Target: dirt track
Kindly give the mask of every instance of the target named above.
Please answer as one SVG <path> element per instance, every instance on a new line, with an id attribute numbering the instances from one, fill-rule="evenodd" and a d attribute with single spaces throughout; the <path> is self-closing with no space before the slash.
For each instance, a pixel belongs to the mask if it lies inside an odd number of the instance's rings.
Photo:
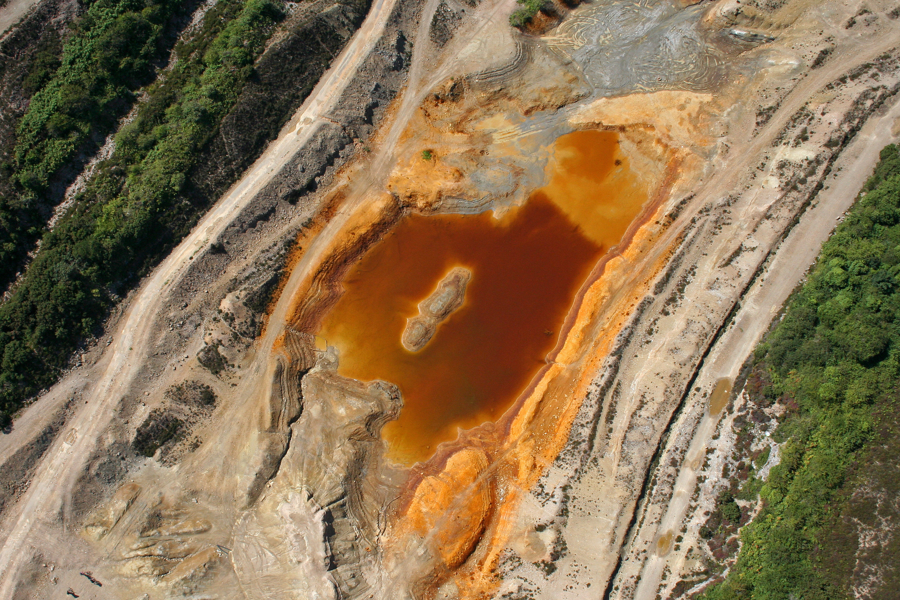
<path id="1" fill-rule="evenodd" d="M 0 38 L 1 40 L 7 31 L 27 14 L 31 8 L 38 4 L 39 0 L 10 0 L 7 4 L 0 9 Z"/>
<path id="2" fill-rule="evenodd" d="M 72 419 L 67 429 L 47 452 L 27 492 L 6 521 L 15 524 L 6 529 L 9 533 L 0 552 L 0 597 L 11 597 L 19 565 L 28 558 L 22 547 L 38 520 L 51 517 L 66 507 L 74 480 L 96 444 L 97 438 L 115 415 L 117 404 L 142 365 L 154 320 L 168 293 L 190 266 L 192 258 L 204 250 L 220 234 L 263 187 L 312 136 L 320 123 L 319 118 L 329 110 L 359 65 L 378 40 L 396 0 L 375 0 L 363 25 L 279 136 L 247 173 L 214 207 L 144 284 L 134 298 L 102 359 L 86 374 L 76 373 L 56 386 L 49 396 L 58 400 L 67 396 L 87 378 L 97 383 L 83 395 L 87 402 Z M 31 411 L 43 410 L 40 401 Z"/>
<path id="3" fill-rule="evenodd" d="M 827 181 L 828 188 L 820 194 L 815 205 L 785 240 L 768 269 L 769 273 L 742 300 L 740 311 L 735 315 L 734 324 L 718 342 L 709 361 L 702 368 L 698 375 L 698 381 L 715 381 L 721 378 L 735 379 L 746 359 L 768 328 L 771 317 L 778 311 L 802 279 L 840 218 L 853 203 L 859 190 L 868 177 L 882 147 L 897 140 L 892 133 L 893 124 L 900 116 L 900 99 L 883 117 L 869 121 L 845 153 L 837 168 L 841 170 Z M 667 531 L 676 531 L 682 526 L 697 479 L 697 472 L 691 468 L 686 468 L 680 473 L 671 502 L 663 519 L 656 528 L 657 537 Z M 655 598 L 664 569 L 678 572 L 685 560 L 684 552 L 664 555 L 654 554 L 646 560 L 634 598 L 642 600 Z M 695 433 L 687 456 L 701 456 L 715 431 L 719 416 L 707 417 Z"/>

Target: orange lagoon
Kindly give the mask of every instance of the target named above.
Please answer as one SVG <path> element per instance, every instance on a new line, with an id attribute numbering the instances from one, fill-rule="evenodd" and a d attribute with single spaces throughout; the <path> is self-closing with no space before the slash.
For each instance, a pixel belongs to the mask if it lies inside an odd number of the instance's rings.
<path id="1" fill-rule="evenodd" d="M 399 385 L 405 403 L 398 420 L 384 428 L 390 459 L 406 465 L 429 458 L 439 443 L 457 438 L 457 428 L 465 429 L 498 419 L 530 382 L 552 351 L 574 298 L 603 254 L 620 240 L 648 197 L 620 151 L 616 132 L 582 131 L 561 136 L 554 145 L 549 185 L 534 192 L 524 206 L 509 211 L 499 220 L 489 212 L 476 215 L 408 216 L 351 267 L 342 283 L 345 292 L 325 319 L 320 335 L 340 352 L 340 374 L 364 381 L 380 379 Z M 456 265 L 472 271 L 463 305 L 440 325 L 430 343 L 413 354 L 400 344 L 407 317 L 416 316 L 418 303 L 430 295 L 439 281 Z"/>

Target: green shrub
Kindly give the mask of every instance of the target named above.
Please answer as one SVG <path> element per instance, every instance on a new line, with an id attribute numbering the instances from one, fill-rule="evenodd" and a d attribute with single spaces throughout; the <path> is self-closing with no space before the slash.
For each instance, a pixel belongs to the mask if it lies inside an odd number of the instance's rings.
<path id="1" fill-rule="evenodd" d="M 759 493 L 765 505 L 759 516 L 742 531 L 743 546 L 737 562 L 725 581 L 703 594 L 709 600 L 760 598 L 835 599 L 849 597 L 833 567 L 814 560 L 815 549 L 829 544 L 830 530 L 826 527 L 853 491 L 845 489 L 848 472 L 860 452 L 871 448 L 876 415 L 900 383 L 900 243 L 900 154 L 893 144 L 882 151 L 881 160 L 853 208 L 824 247 L 804 286 L 793 296 L 782 322 L 770 333 L 755 355 L 755 370 L 766 374 L 774 394 L 789 409 L 774 435 L 782 445 L 780 463 L 772 469 Z M 750 394 L 754 400 L 766 402 L 759 389 Z M 757 466 L 764 464 L 760 455 Z"/>
<path id="2" fill-rule="evenodd" d="M 729 491 L 725 491 L 719 498 L 717 506 L 723 518 L 731 523 L 739 523 L 741 516 L 741 511 L 734 498 L 733 494 Z"/>
<path id="3" fill-rule="evenodd" d="M 518 4 L 523 5 L 523 8 L 518 9 L 510 15 L 509 20 L 511 26 L 519 28 L 524 27 L 527 23 L 543 9 L 548 5 L 547 0 L 517 0 Z"/>
<path id="4" fill-rule="evenodd" d="M 221 0 L 219 13 L 211 9 L 206 18 L 218 23 L 204 43 L 195 45 L 191 54 L 177 64 L 170 85 L 161 83 L 151 88 L 149 100 L 140 107 L 134 124 L 118 135 L 119 146 L 111 159 L 102 163 L 72 209 L 43 237 L 41 249 L 8 300 L 0 308 L 0 412 L 11 415 L 24 400 L 55 379 L 79 341 L 91 335 L 120 295 L 150 267 L 161 253 L 178 240 L 173 227 L 196 215 L 199 208 L 187 206 L 180 192 L 202 149 L 235 102 L 281 11 L 269 0 Z"/>

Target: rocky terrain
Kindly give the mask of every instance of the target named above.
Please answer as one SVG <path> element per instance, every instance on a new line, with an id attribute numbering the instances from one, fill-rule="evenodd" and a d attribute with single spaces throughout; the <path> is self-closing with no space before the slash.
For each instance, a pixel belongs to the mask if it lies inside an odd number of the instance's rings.
<path id="1" fill-rule="evenodd" d="M 736 418 L 747 418 L 740 370 L 871 171 L 880 149 L 900 135 L 900 9 L 888 0 L 855 4 L 801 0 L 644 3 L 624 0 L 548 6 L 521 30 L 510 26 L 511 0 L 374 0 L 362 22 L 363 4 L 323 2 L 298 8 L 277 26 L 237 103 L 208 145 L 185 190 L 185 202 L 211 206 L 202 219 L 111 313 L 101 336 L 81 350 L 59 382 L 22 409 L 0 441 L 0 597 L 171 598 L 677 598 L 699 593 L 721 573 L 710 566 L 723 563 L 700 533 L 728 481 Z M 356 264 L 411 217 L 478 216 L 490 211 L 498 229 L 536 199 L 539 191 L 586 243 L 600 249 L 555 326 L 541 333 L 551 348 L 495 416 L 464 427 L 412 465 L 392 459 L 388 430 L 408 406 L 396 381 L 355 381 L 342 371 L 350 353 L 323 335 L 323 324 L 348 287 Z M 480 272 L 454 264 L 423 285 L 401 339 L 365 341 L 375 349 L 401 342 L 412 356 L 428 353 L 475 300 Z M 330 68 L 316 84 L 309 73 L 312 34 L 326 46 Z M 585 148 L 565 141 L 585 132 L 596 133 L 587 174 L 574 167 Z M 38 3 L 34 10 L 65 17 L 68 4 Z M 778 444 L 770 445 L 766 468 L 779 462 Z"/>
<path id="2" fill-rule="evenodd" d="M 464 303 L 466 288 L 471 277 L 471 272 L 463 267 L 455 267 L 438 284 L 436 290 L 418 305 L 418 314 L 408 319 L 402 338 L 402 344 L 408 351 L 415 352 L 422 349 L 431 339 L 434 335 L 438 326 Z"/>

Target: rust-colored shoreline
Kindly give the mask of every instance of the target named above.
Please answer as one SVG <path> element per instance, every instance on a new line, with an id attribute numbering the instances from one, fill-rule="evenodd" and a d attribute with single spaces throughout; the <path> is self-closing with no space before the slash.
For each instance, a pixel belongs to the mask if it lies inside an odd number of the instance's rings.
<path id="1" fill-rule="evenodd" d="M 309 226 L 301 228 L 294 237 L 293 246 L 289 252 L 284 266 L 281 271 L 278 283 L 267 306 L 262 319 L 262 327 L 257 339 L 259 341 L 263 340 L 268 329 L 271 315 L 280 300 L 289 279 L 294 269 L 304 257 L 306 249 L 300 245 L 304 240 L 311 239 L 318 235 L 343 201 L 344 197 L 342 193 L 336 192 L 326 196 L 324 205 L 313 217 Z"/>
<path id="2" fill-rule="evenodd" d="M 342 165 L 334 172 L 330 191 L 326 191 L 321 206 L 312 216 L 308 227 L 301 227 L 294 241 L 295 247 L 290 252 L 287 260 L 282 270 L 280 280 L 266 309 L 260 334 L 256 338 L 257 342 L 264 340 L 270 321 L 271 315 L 277 305 L 294 270 L 305 255 L 307 249 L 298 247 L 303 239 L 313 239 L 319 235 L 343 205 L 353 176 L 368 167 L 372 157 L 364 157 L 357 150 L 352 158 Z M 369 140 L 369 144 L 381 144 L 389 128 L 388 124 L 392 122 L 401 104 L 402 92 L 390 102 L 382 118 L 382 126 L 375 131 Z M 286 324 L 291 325 L 291 316 L 297 312 L 296 297 L 305 297 L 300 294 L 302 288 L 293 295 L 288 308 Z"/>
<path id="3" fill-rule="evenodd" d="M 647 259 L 627 288 L 615 285 L 612 279 L 600 278 L 588 292 L 587 305 L 579 321 L 585 325 L 564 351 L 579 368 L 572 371 L 553 364 L 555 372 L 540 382 L 531 395 L 525 398 L 524 411 L 509 420 L 512 431 L 497 458 L 505 463 L 503 469 L 498 468 L 496 486 L 503 487 L 504 505 L 495 509 L 500 513 L 486 529 L 472 558 L 453 575 L 466 592 L 462 597 L 477 598 L 493 594 L 499 584 L 495 573 L 505 547 L 520 533 L 517 516 L 522 500 L 559 455 L 569 438 L 571 428 L 596 372 L 614 349 L 618 335 L 634 316 L 634 309 L 641 297 L 649 293 L 653 282 L 665 268 L 668 260 L 681 244 L 683 236 L 666 242 L 663 248 L 651 253 L 651 249 L 662 240 L 674 221 L 662 218 L 633 231 L 629 246 L 622 249 L 622 259 L 617 261 L 610 274 L 626 275 L 629 265 Z M 676 181 L 672 180 L 660 188 L 660 201 L 671 197 Z M 597 319 L 598 310 L 610 318 L 605 324 Z M 556 427 L 543 427 L 547 422 L 553 422 Z M 676 179 L 684 182 L 683 170 Z M 665 205 L 659 202 L 658 214 Z"/>
<path id="4" fill-rule="evenodd" d="M 626 230 L 619 242 L 603 254 L 575 295 L 565 318 L 561 326 L 556 345 L 548 353 L 546 359 L 549 364 L 555 361 L 565 344 L 571 329 L 574 325 L 585 296 L 588 291 L 604 274 L 607 264 L 613 259 L 621 256 L 629 249 L 634 238 L 638 231 L 647 224 L 663 203 L 668 199 L 684 159 L 667 146 L 666 151 L 669 155 L 666 164 L 665 174 L 653 194 Z M 610 127 L 595 126 L 581 128 L 580 130 L 593 130 L 615 131 L 621 135 L 627 133 L 628 128 L 621 126 Z M 522 391 L 522 397 L 534 389 L 530 383 L 528 388 Z"/>
<path id="5" fill-rule="evenodd" d="M 610 261 L 623 255 L 631 246 L 632 241 L 639 230 L 649 223 L 667 198 L 676 179 L 681 160 L 676 157 L 670 160 L 666 170 L 666 176 L 652 199 L 646 203 L 641 212 L 628 228 L 619 243 L 602 256 L 576 294 L 561 327 L 556 346 L 547 354 L 546 363 L 535 375 L 510 407 L 496 422 L 503 425 L 508 435 L 508 427 L 517 414 L 525 400 L 533 393 L 547 372 L 555 363 L 556 359 L 562 351 L 575 324 L 586 294 L 603 276 Z"/>
<path id="6" fill-rule="evenodd" d="M 669 156 L 664 176 L 653 195 L 627 229 L 621 240 L 601 256 L 577 291 L 562 323 L 556 344 L 546 355 L 546 363 L 538 369 L 515 399 L 499 418 L 462 431 L 455 440 L 440 443 L 430 458 L 407 467 L 408 474 L 397 499 L 392 505 L 390 520 L 401 517 L 407 510 L 416 488 L 424 478 L 441 472 L 454 454 L 466 448 L 477 448 L 485 452 L 491 463 L 484 476 L 503 466 L 495 463 L 502 456 L 514 422 L 528 399 L 545 379 L 565 345 L 576 322 L 586 294 L 605 274 L 610 261 L 623 255 L 630 247 L 636 235 L 653 217 L 667 198 L 676 179 L 682 159 L 667 147 Z M 337 247 L 332 247 L 319 266 L 294 293 L 296 299 L 289 309 L 287 322 L 292 328 L 310 333 L 316 333 L 327 315 L 343 293 L 341 282 L 349 268 L 384 237 L 405 216 L 413 211 L 394 195 L 373 221 L 366 223 L 349 223 Z M 343 201 L 341 197 L 328 201 L 327 206 L 333 214 Z M 325 222 L 317 216 L 314 228 L 308 234 L 319 233 Z M 580 129 L 610 129 L 625 133 L 621 127 L 608 128 L 588 126 Z"/>
<path id="7" fill-rule="evenodd" d="M 576 294 L 564 320 L 555 346 L 547 355 L 548 362 L 554 361 L 564 346 L 569 333 L 575 322 L 586 293 L 604 274 L 608 263 L 613 259 L 621 256 L 629 249 L 634 238 L 638 231 L 647 224 L 656 213 L 668 197 L 675 182 L 682 160 L 677 156 L 669 159 L 663 180 L 658 187 L 654 195 L 644 206 L 641 211 L 628 228 L 619 243 L 609 249 L 600 259 Z"/>
<path id="8" fill-rule="evenodd" d="M 327 257 L 306 286 L 304 297 L 308 300 L 297 305 L 290 311 L 287 321 L 290 326 L 300 331 L 315 334 L 320 328 L 322 319 L 340 298 L 343 292 L 341 282 L 351 266 L 364 255 L 366 251 L 379 242 L 407 212 L 396 201 L 392 201 L 380 215 L 379 219 L 363 231 L 351 230 L 352 241 Z"/>
<path id="9" fill-rule="evenodd" d="M 429 460 L 409 466 L 409 475 L 400 493 L 400 498 L 393 504 L 390 520 L 401 518 L 408 509 L 418 486 L 425 477 L 437 475 L 443 471 L 450 457 L 466 448 L 475 447 L 487 453 L 491 465 L 485 473 L 486 478 L 492 470 L 501 468 L 500 460 L 506 453 L 512 426 L 525 404 L 555 365 L 554 361 L 565 345 L 580 312 L 586 294 L 603 276 L 610 261 L 621 256 L 629 249 L 637 233 L 653 219 L 670 195 L 673 186 L 677 179 L 682 160 L 679 156 L 671 156 L 668 162 L 665 175 L 654 194 L 628 228 L 619 243 L 603 254 L 575 295 L 561 327 L 556 346 L 548 353 L 545 364 L 539 368 L 509 407 L 494 421 L 487 421 L 478 426 L 462 431 L 455 440 L 440 443 Z"/>

